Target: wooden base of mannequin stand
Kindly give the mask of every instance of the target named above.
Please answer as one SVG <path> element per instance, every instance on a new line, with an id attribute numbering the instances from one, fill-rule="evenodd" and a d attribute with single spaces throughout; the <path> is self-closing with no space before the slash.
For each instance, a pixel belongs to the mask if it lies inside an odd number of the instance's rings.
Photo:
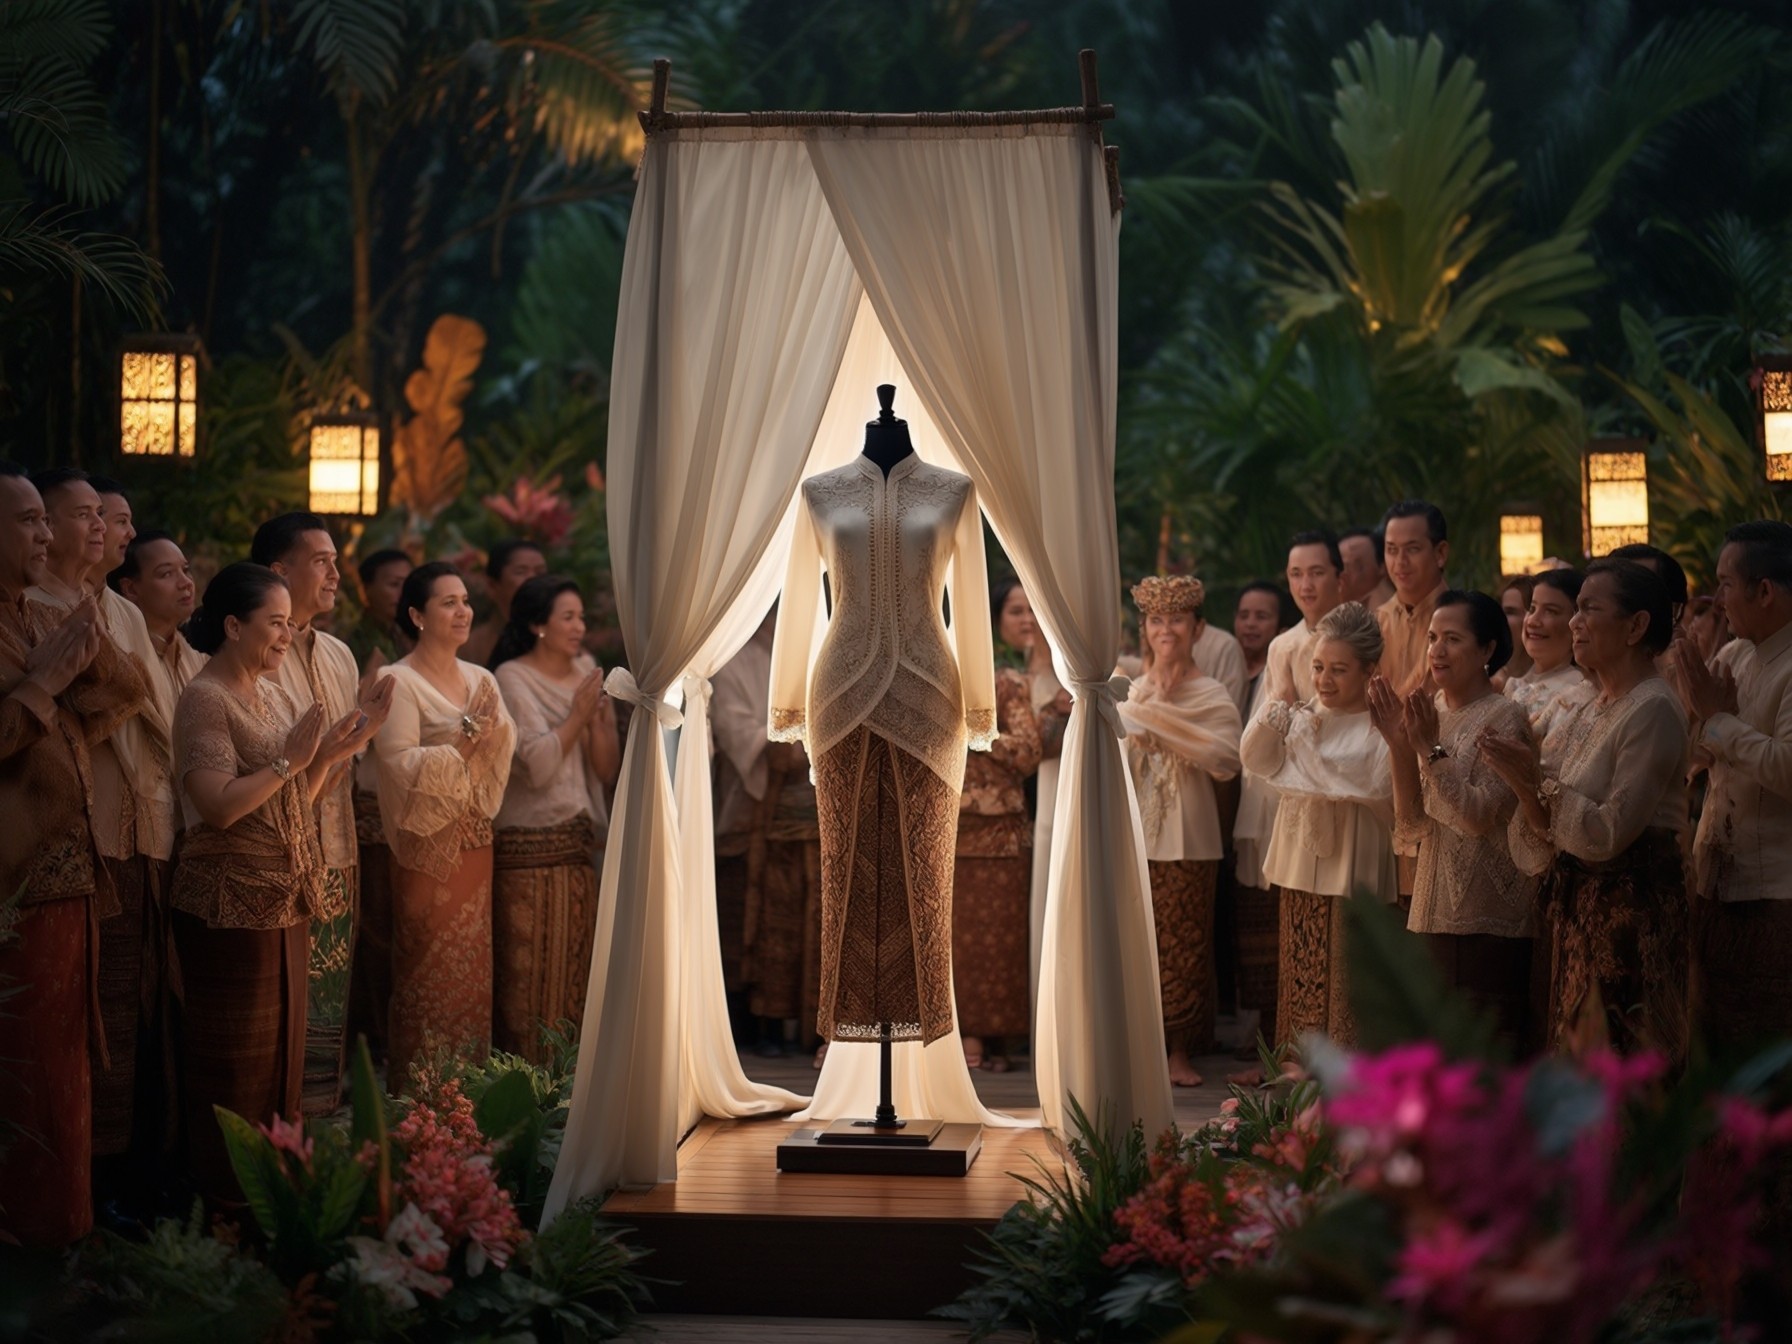
<path id="1" fill-rule="evenodd" d="M 885 1175 L 965 1175 L 981 1147 L 981 1126 L 974 1124 L 947 1125 L 938 1119 L 903 1119 L 898 1116 L 892 1097 L 892 1045 L 890 1024 L 882 1022 L 880 1033 L 880 1099 L 873 1119 L 836 1119 L 822 1129 L 800 1129 L 776 1148 L 779 1171 Z"/>

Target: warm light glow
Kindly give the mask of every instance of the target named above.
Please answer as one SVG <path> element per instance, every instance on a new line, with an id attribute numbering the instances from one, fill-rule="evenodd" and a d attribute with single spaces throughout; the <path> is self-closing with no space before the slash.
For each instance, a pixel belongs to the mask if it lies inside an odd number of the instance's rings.
<path id="1" fill-rule="evenodd" d="M 312 512 L 329 515 L 371 516 L 379 512 L 380 462 L 380 431 L 376 421 L 367 416 L 319 416 L 310 429 L 309 506 Z"/>
<path id="2" fill-rule="evenodd" d="M 1544 542 L 1543 521 L 1540 516 L 1524 514 L 1503 514 L 1500 519 L 1500 573 L 1507 575 L 1532 573 L 1540 566 L 1544 556 Z"/>
<path id="3" fill-rule="evenodd" d="M 120 450 L 124 455 L 190 458 L 196 456 L 198 423 L 198 355 L 187 352 L 187 347 L 198 348 L 194 338 L 147 337 L 120 352 Z"/>
<path id="4" fill-rule="evenodd" d="M 1764 369 L 1761 373 L 1761 391 L 1766 474 L 1768 480 L 1777 482 L 1792 481 L 1792 371 Z"/>
<path id="5" fill-rule="evenodd" d="M 1587 454 L 1585 473 L 1585 515 L 1589 556 L 1600 557 L 1619 547 L 1649 541 L 1649 512 L 1645 453 L 1639 451 L 1594 451 Z"/>

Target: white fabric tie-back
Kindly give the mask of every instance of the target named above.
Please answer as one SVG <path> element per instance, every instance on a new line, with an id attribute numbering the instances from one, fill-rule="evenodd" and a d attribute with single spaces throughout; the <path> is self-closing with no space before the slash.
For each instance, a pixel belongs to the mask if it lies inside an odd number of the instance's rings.
<path id="1" fill-rule="evenodd" d="M 1070 686 L 1073 698 L 1090 700 L 1098 711 L 1114 730 L 1118 738 L 1126 738 L 1127 730 L 1117 707 L 1130 697 L 1131 680 L 1121 674 L 1109 678 L 1086 680 L 1072 678 Z"/>
<path id="2" fill-rule="evenodd" d="M 612 697 L 644 708 L 657 719 L 661 727 L 669 731 L 679 729 L 684 721 L 682 712 L 661 697 L 649 695 L 640 688 L 631 673 L 625 667 L 615 667 L 607 674 L 604 684 L 605 692 Z"/>

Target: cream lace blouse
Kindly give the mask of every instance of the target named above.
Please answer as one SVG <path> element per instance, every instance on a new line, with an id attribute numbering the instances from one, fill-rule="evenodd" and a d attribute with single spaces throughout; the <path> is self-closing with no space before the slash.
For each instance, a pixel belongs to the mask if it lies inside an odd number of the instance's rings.
<path id="1" fill-rule="evenodd" d="M 1143 675 L 1133 681 L 1128 700 L 1118 707 L 1127 732 L 1125 742 L 1145 832 L 1147 859 L 1154 861 L 1213 861 L 1224 855 L 1213 781 L 1231 779 L 1239 773 L 1240 718 L 1234 700 L 1219 681 L 1203 675 L 1186 679 L 1166 693 Z"/>
<path id="2" fill-rule="evenodd" d="M 1690 745 L 1684 715 L 1675 693 L 1660 676 L 1651 676 L 1616 701 L 1592 704 L 1572 721 L 1558 747 L 1562 759 L 1551 773 L 1559 785 L 1546 835 L 1531 829 L 1521 809 L 1509 822 L 1510 851 L 1521 869 L 1535 875 L 1545 871 L 1559 851 L 1591 863 L 1607 862 L 1623 853 L 1650 827 L 1684 832 L 1688 810 L 1685 777 Z"/>
<path id="3" fill-rule="evenodd" d="M 966 746 L 987 751 L 996 733 L 993 651 L 980 512 L 970 478 L 909 456 L 892 468 L 887 480 L 879 467 L 865 458 L 804 481 L 774 643 L 771 674 L 770 737 L 778 742 L 806 739 L 812 761 L 864 725 L 927 766 L 956 791 L 962 788 Z M 824 567 L 833 605 L 818 652 L 811 658 Z M 949 586 L 953 623 L 949 630 L 942 617 L 942 596 Z"/>
<path id="4" fill-rule="evenodd" d="M 1518 871 L 1507 848 L 1507 825 L 1517 806 L 1516 796 L 1482 759 L 1477 737 L 1488 725 L 1501 735 L 1519 737 L 1530 731 L 1522 708 L 1494 692 L 1458 710 L 1447 709 L 1438 695 L 1440 741 L 1449 754 L 1422 767 L 1423 814 L 1397 817 L 1396 843 L 1408 851 L 1416 843 L 1418 859 L 1408 928 L 1421 933 L 1531 937 L 1536 930 L 1532 907 L 1536 883 Z"/>
<path id="5" fill-rule="evenodd" d="M 490 730 L 497 739 L 468 762 L 454 745 L 462 733 L 461 717 L 481 681 L 496 685 L 491 672 L 463 661 L 458 664 L 467 693 L 453 703 L 403 660 L 380 672 L 395 681 L 392 709 L 374 740 L 380 813 L 387 841 L 399 863 L 410 869 L 445 876 L 458 861 L 465 837 L 483 830 L 489 836 L 489 820 L 498 813 L 512 766 L 515 726 L 500 697 L 495 721 Z"/>
<path id="6" fill-rule="evenodd" d="M 1389 902 L 1398 900 L 1397 875 L 1392 842 L 1393 815 L 1391 766 L 1385 741 L 1373 727 L 1367 712 L 1335 713 L 1312 701 L 1298 706 L 1275 700 L 1245 730 L 1240 749 L 1244 767 L 1275 789 L 1281 798 L 1263 867 L 1266 881 L 1285 888 L 1319 895 L 1350 896 L 1364 890 Z"/>

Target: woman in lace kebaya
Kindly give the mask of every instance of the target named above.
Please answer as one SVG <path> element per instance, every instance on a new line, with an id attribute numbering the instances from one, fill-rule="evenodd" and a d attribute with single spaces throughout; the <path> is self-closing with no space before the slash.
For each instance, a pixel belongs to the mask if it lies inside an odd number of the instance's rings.
<path id="1" fill-rule="evenodd" d="M 1573 620 L 1575 658 L 1597 680 L 1598 697 L 1563 730 L 1559 761 L 1546 772 L 1528 740 L 1483 730 L 1482 758 L 1514 791 L 1520 806 L 1510 825 L 1511 852 L 1525 872 L 1546 874 L 1542 899 L 1553 947 L 1548 1029 L 1552 1045 L 1591 1046 L 1604 1037 L 1622 1052 L 1653 1048 L 1677 1060 L 1686 1046 L 1687 908 L 1680 842 L 1688 811 L 1684 780 L 1690 741 L 1679 699 L 1657 672 L 1656 660 L 1670 645 L 1672 620 L 1668 591 L 1655 575 L 1636 562 L 1607 559 L 1589 566 Z M 1595 992 L 1604 1020 L 1589 1020 Z"/>
<path id="2" fill-rule="evenodd" d="M 1131 590 L 1141 617 L 1143 668 L 1120 711 L 1127 733 L 1125 743 L 1143 820 L 1157 940 L 1158 964 L 1170 1077 L 1176 1086 L 1198 1086 L 1202 1079 L 1192 1066 L 1192 1055 L 1211 1048 L 1217 1004 L 1213 942 L 1214 891 L 1223 848 L 1214 784 L 1239 774 L 1240 715 L 1234 699 L 1221 684 L 1194 664 L 1191 649 L 1204 598 L 1203 585 L 1190 575 L 1147 578 Z"/>
<path id="3" fill-rule="evenodd" d="M 493 1029 L 498 1048 L 544 1062 L 541 1026 L 582 1018 L 597 916 L 597 870 L 609 824 L 604 790 L 618 778 L 620 749 L 613 704 L 603 690 L 603 672 L 583 650 L 586 628 L 584 599 L 578 585 L 566 577 L 540 576 L 524 582 L 512 600 L 509 618 L 498 637 L 490 664 L 517 732 L 514 767 L 495 825 L 494 961 L 496 1015 Z"/>
<path id="4" fill-rule="evenodd" d="M 195 1176 L 203 1193 L 217 1201 L 241 1198 L 213 1109 L 222 1105 L 256 1124 L 299 1113 L 306 1037 L 309 922 L 323 906 L 325 874 L 314 804 L 331 769 L 357 752 L 375 727 L 364 712 L 330 724 L 315 703 L 302 714 L 271 676 L 291 647 L 290 600 L 285 581 L 266 567 L 240 562 L 226 567 L 209 584 L 187 631 L 191 645 L 211 660 L 193 676 L 180 696 L 173 723 L 174 765 L 185 829 L 171 889 L 172 925 L 183 979 L 185 1108 Z"/>
<path id="5" fill-rule="evenodd" d="M 1507 849 L 1506 826 L 1518 804 L 1514 792 L 1483 757 L 1483 729 L 1522 741 L 1530 733 L 1523 709 L 1494 690 L 1490 678 L 1505 664 L 1512 642 L 1505 614 L 1490 596 L 1450 589 L 1439 597 L 1429 626 L 1427 664 L 1438 695 L 1418 689 L 1402 701 L 1379 675 L 1370 686 L 1370 706 L 1375 726 L 1388 742 L 1393 773 L 1397 846 L 1418 856 L 1408 928 L 1422 935 L 1449 983 L 1496 1013 L 1503 1033 L 1517 1044 L 1527 1040 L 1535 883 L 1518 872 Z"/>
<path id="6" fill-rule="evenodd" d="M 1005 1038 L 1025 1038 L 1030 1022 L 1029 920 L 1033 827 L 1026 811 L 1025 781 L 1040 767 L 1041 731 L 1030 697 L 1029 678 L 1014 666 L 1002 666 L 995 673 L 997 736 L 989 752 L 968 756 L 960 802 L 954 870 L 953 955 L 955 996 L 966 1066 L 1006 1072 Z M 991 615 L 999 652 L 1023 661 L 1038 637 L 1024 591 L 1016 579 L 1006 579 L 991 588 Z"/>
<path id="7" fill-rule="evenodd" d="M 1243 732 L 1242 763 L 1276 790 L 1281 799 L 1264 862 L 1265 875 L 1281 890 L 1277 1030 L 1282 1041 L 1297 1040 L 1303 1032 L 1321 1032 L 1342 1045 L 1355 1044 L 1354 1022 L 1350 1014 L 1344 940 L 1344 897 L 1398 901 L 1398 879 L 1391 840 L 1393 812 L 1389 748 L 1369 719 L 1367 691 L 1383 648 L 1377 618 L 1359 603 L 1343 603 L 1320 620 L 1313 660 L 1315 699 L 1303 704 L 1272 700 Z"/>
<path id="8" fill-rule="evenodd" d="M 395 680 L 392 711 L 375 739 L 380 814 L 392 857 L 392 994 L 389 1013 L 390 1076 L 397 1091 L 413 1061 L 443 1047 L 481 1057 L 489 1047 L 492 1027 L 492 826 L 510 774 L 515 730 L 491 672 L 457 658 L 472 628 L 472 609 L 464 582 L 453 565 L 438 561 L 417 568 L 405 579 L 397 624 L 416 644 L 413 651 L 380 673 Z"/>

